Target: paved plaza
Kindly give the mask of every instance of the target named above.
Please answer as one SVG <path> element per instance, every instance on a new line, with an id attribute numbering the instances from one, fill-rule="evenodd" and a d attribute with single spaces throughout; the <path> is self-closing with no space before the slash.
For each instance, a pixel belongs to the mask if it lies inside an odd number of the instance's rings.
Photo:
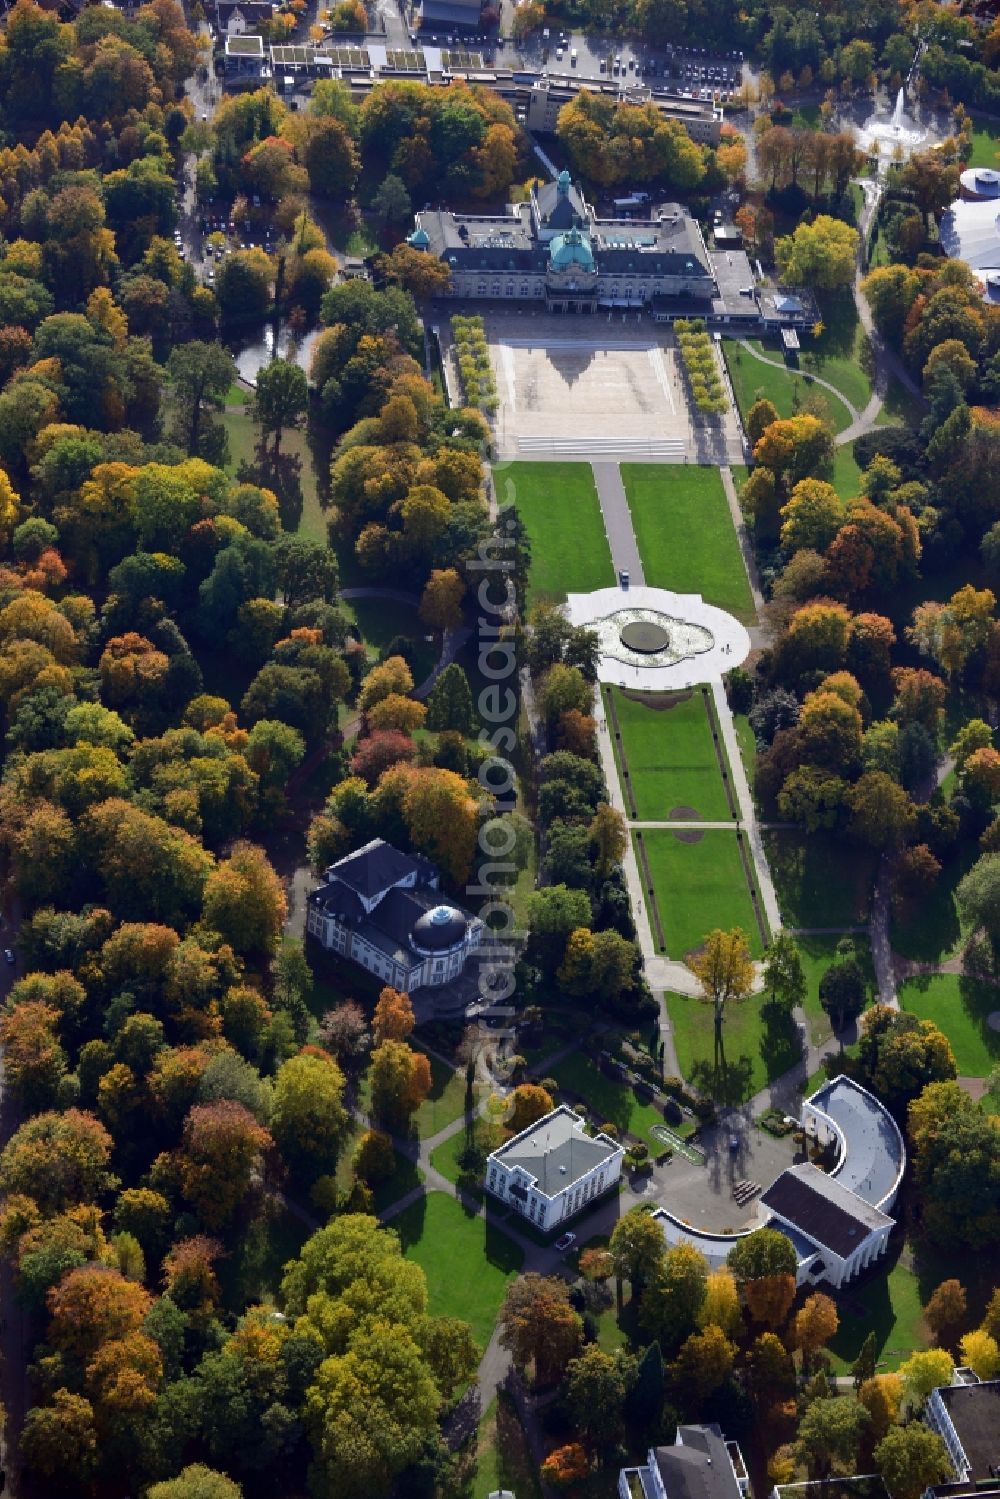
<path id="1" fill-rule="evenodd" d="M 713 428 L 694 425 L 670 329 L 632 318 L 581 317 L 495 313 L 485 319 L 499 402 L 495 428 L 497 453 L 501 459 L 590 458 L 670 462 L 740 463 L 743 457 L 736 418 L 731 411 Z"/>

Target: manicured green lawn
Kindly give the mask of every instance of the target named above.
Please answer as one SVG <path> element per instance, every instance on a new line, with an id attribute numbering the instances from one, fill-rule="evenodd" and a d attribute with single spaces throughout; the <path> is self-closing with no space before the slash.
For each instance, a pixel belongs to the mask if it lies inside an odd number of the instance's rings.
<path id="1" fill-rule="evenodd" d="M 642 836 L 667 946 L 667 956 L 679 959 L 702 945 L 706 933 L 714 928 L 732 929 L 740 926 L 748 938 L 753 956 L 760 957 L 762 945 L 735 833 L 715 829 L 704 832 L 698 842 L 682 842 L 676 834 L 666 830 L 645 831 Z"/>
<path id="2" fill-rule="evenodd" d="M 531 539 L 532 554 L 530 591 L 532 599 L 563 600 L 568 592 L 589 592 L 614 583 L 615 577 L 591 466 L 583 463 L 516 462 L 494 470 L 496 492 L 501 504 L 512 500 L 521 514 Z"/>
<path id="3" fill-rule="evenodd" d="M 282 514 L 282 526 L 307 539 L 327 543 L 327 517 L 321 506 L 312 454 L 305 431 L 294 428 L 284 431 L 282 438 L 282 451 L 297 458 L 301 461 L 300 478 L 302 494 L 301 512 L 296 514 Z M 230 452 L 230 462 L 226 467 L 227 472 L 235 475 L 241 462 L 253 463 L 255 445 L 258 435 L 257 430 L 248 413 L 248 409 L 225 411 L 219 419 L 228 433 Z"/>
<path id="4" fill-rule="evenodd" d="M 661 821 L 673 817 L 683 820 L 717 821 L 731 818 L 728 798 L 722 781 L 705 700 L 700 688 L 688 693 L 655 694 L 638 699 L 613 686 L 604 690 L 613 701 L 623 744 L 614 741 L 621 776 L 621 749 L 623 745 L 639 820 Z"/>
<path id="5" fill-rule="evenodd" d="M 863 367 L 864 334 L 851 292 L 820 293 L 820 309 L 823 331 L 817 339 L 808 331 L 803 339 L 802 368 L 830 382 L 859 411 L 863 410 L 872 394 L 871 380 Z"/>
<path id="6" fill-rule="evenodd" d="M 431 1090 L 426 1100 L 420 1106 L 413 1117 L 418 1134 L 423 1139 L 437 1133 L 463 1114 L 465 1107 L 466 1086 L 464 1069 L 457 1072 L 447 1067 L 434 1056 L 430 1056 L 431 1076 Z"/>
<path id="7" fill-rule="evenodd" d="M 744 768 L 751 790 L 753 789 L 754 773 L 756 754 L 756 746 L 755 737 L 746 714 L 733 714 L 734 726 Z"/>
<path id="8" fill-rule="evenodd" d="M 958 953 L 971 934 L 968 923 L 962 920 L 956 896 L 957 886 L 975 862 L 980 852 L 974 844 L 962 844 L 943 864 L 942 871 L 933 890 L 920 899 L 912 901 L 900 917 L 893 920 L 891 931 L 891 942 L 894 949 L 902 955 L 921 962 L 939 963 Z"/>
<path id="9" fill-rule="evenodd" d="M 640 1138 L 653 1150 L 662 1144 L 650 1132 L 653 1126 L 664 1124 L 663 1111 L 652 1103 L 641 1100 L 630 1085 L 604 1075 L 594 1061 L 577 1051 L 561 1060 L 552 1070 L 552 1075 L 562 1088 L 583 1099 L 597 1124 L 611 1122 L 623 1133 L 628 1132 Z"/>
<path id="10" fill-rule="evenodd" d="M 794 830 L 764 831 L 764 843 L 784 922 L 791 927 L 843 927 L 868 922 L 876 868 L 874 856 L 820 833 L 808 835 Z"/>
<path id="11" fill-rule="evenodd" d="M 1000 165 L 997 158 L 1000 153 L 1000 123 L 980 117 L 973 114 L 972 153 L 967 164 L 970 168 L 981 166 L 996 168 Z"/>
<path id="12" fill-rule="evenodd" d="M 853 457 L 853 444 L 847 444 L 835 447 L 832 473 L 829 480 L 843 500 L 856 499 L 860 492 L 860 468 Z"/>
<path id="13" fill-rule="evenodd" d="M 430 1192 L 392 1220 L 390 1226 L 399 1233 L 405 1256 L 419 1264 L 427 1275 L 429 1311 L 433 1315 L 456 1317 L 469 1323 L 478 1344 L 484 1349 L 491 1336 L 507 1284 L 519 1272 L 523 1259 L 522 1249 L 481 1215 L 471 1216 L 455 1199 L 442 1192 Z"/>
<path id="14" fill-rule="evenodd" d="M 753 622 L 755 618 L 746 570 L 718 469 L 701 466 L 621 464 L 621 475 L 627 496 L 646 583 L 681 593 L 699 593 L 710 603 L 730 611 L 746 622 Z"/>
<path id="15" fill-rule="evenodd" d="M 907 981 L 899 989 L 900 1008 L 934 1021 L 947 1036 L 951 1044 L 959 1074 L 963 1076 L 985 1077 L 1000 1060 L 1000 1033 L 987 1024 L 987 1016 L 1000 1012 L 1000 990 L 994 985 L 953 974 L 920 975 Z"/>
<path id="16" fill-rule="evenodd" d="M 727 363 L 741 414 L 743 418 L 760 397 L 771 401 L 782 418 L 797 414 L 810 391 L 817 393 L 828 403 L 834 430 L 839 432 L 853 421 L 849 408 L 833 392 L 811 384 L 805 376 L 813 372 L 841 389 L 844 372 L 838 360 L 815 358 L 814 365 L 797 370 L 783 365 L 780 345 L 749 338 L 746 342 L 767 360 L 778 360 L 778 365 L 765 363 L 756 358 L 735 340 L 723 340 Z M 811 346 L 810 334 L 803 334 L 803 348 L 808 351 Z M 844 392 L 853 401 L 852 389 Z"/>
<path id="17" fill-rule="evenodd" d="M 836 1374 L 848 1373 L 869 1332 L 875 1332 L 879 1373 L 895 1369 L 913 1350 L 926 1346 L 927 1336 L 923 1323 L 917 1275 L 899 1260 L 886 1275 L 877 1268 L 869 1272 L 871 1278 L 859 1289 L 848 1287 L 836 1297 L 841 1324 L 829 1346 Z"/>
<path id="18" fill-rule="evenodd" d="M 769 1011 L 759 995 L 752 995 L 745 1003 L 728 1007 L 724 1021 L 723 1036 L 726 1077 L 723 1087 L 714 1078 L 714 1021 L 712 1007 L 698 999 L 671 993 L 665 996 L 682 1075 L 721 1101 L 734 1103 L 744 1100 L 796 1064 L 802 1052 L 794 1023 L 785 1015 Z"/>

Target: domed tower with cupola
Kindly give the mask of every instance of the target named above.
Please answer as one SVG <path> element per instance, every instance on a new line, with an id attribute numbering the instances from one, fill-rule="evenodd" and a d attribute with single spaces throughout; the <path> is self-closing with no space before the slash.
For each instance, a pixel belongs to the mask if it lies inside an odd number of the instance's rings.
<path id="1" fill-rule="evenodd" d="M 546 272 L 546 300 L 549 311 L 586 312 L 596 306 L 598 283 L 598 270 L 589 235 L 579 228 L 572 228 L 553 237 L 549 244 Z"/>

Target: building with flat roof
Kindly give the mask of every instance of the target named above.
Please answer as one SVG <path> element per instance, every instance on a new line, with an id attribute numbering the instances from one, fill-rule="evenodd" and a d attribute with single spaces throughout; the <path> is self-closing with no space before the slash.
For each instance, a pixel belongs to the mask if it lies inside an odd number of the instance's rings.
<path id="1" fill-rule="evenodd" d="M 941 1436 L 948 1451 L 957 1484 L 979 1487 L 1000 1478 L 1000 1379 L 984 1382 L 958 1383 L 935 1389 L 928 1399 L 924 1416 L 927 1424 Z M 952 1486 L 945 1486 L 944 1492 L 955 1492 Z"/>
<path id="2" fill-rule="evenodd" d="M 225 42 L 225 72 L 227 77 L 265 78 L 270 76 L 270 70 L 265 60 L 263 38 L 258 34 L 227 34 Z"/>
<path id="3" fill-rule="evenodd" d="M 488 1192 L 549 1233 L 598 1197 L 613 1188 L 620 1179 L 624 1148 L 605 1134 L 587 1135 L 582 1118 L 563 1104 L 492 1152 L 486 1163 L 485 1185 Z"/>
<path id="4" fill-rule="evenodd" d="M 962 198 L 954 201 L 943 216 L 940 227 L 940 242 L 945 253 L 950 257 L 965 261 L 981 280 L 986 300 L 1000 303 L 1000 206 L 993 197 L 980 196 L 975 201 Z"/>
<path id="5" fill-rule="evenodd" d="M 621 1499 L 635 1499 L 635 1484 L 640 1487 L 643 1499 L 745 1499 L 749 1486 L 748 1473 L 738 1443 L 725 1439 L 719 1425 L 712 1423 L 703 1425 L 685 1425 L 677 1427 L 674 1445 L 650 1448 L 645 1466 L 620 1470 L 618 1492 Z"/>
<path id="6" fill-rule="evenodd" d="M 872 1094 L 853 1080 L 840 1076 L 821 1086 L 804 1102 L 801 1116 L 803 1129 L 819 1143 L 837 1145 L 838 1161 L 830 1175 L 865 1201 L 887 1213 L 893 1206 L 905 1168 L 906 1156 L 902 1135 L 894 1119 Z"/>
<path id="7" fill-rule="evenodd" d="M 768 1226 L 785 1234 L 796 1251 L 796 1279 L 799 1286 L 825 1282 L 839 1289 L 885 1253 L 895 1221 L 890 1214 L 906 1164 L 905 1146 L 897 1126 L 882 1104 L 858 1084 L 843 1075 L 822 1086 L 802 1104 L 801 1125 L 807 1136 L 837 1151 L 837 1159 L 829 1173 L 808 1161 L 783 1170 L 758 1198 L 756 1227 Z M 704 1254 L 713 1269 L 724 1265 L 731 1250 L 752 1228 L 733 1234 L 710 1233 L 687 1224 L 662 1206 L 653 1213 L 670 1245 L 689 1241 Z"/>

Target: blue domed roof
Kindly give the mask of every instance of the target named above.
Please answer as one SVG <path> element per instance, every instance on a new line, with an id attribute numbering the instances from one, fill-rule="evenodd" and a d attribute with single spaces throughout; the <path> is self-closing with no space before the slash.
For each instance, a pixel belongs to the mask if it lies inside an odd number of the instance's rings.
<path id="1" fill-rule="evenodd" d="M 557 181 L 557 187 L 560 193 L 564 195 L 569 193 L 572 182 L 571 175 L 568 170 L 564 169 L 558 174 Z"/>
<path id="2" fill-rule="evenodd" d="M 414 925 L 411 936 L 414 945 L 425 951 L 440 952 L 454 947 L 463 941 L 466 935 L 467 923 L 465 917 L 455 908 L 441 903 L 423 914 Z"/>
<path id="3" fill-rule="evenodd" d="M 553 270 L 565 271 L 578 267 L 588 272 L 595 272 L 595 263 L 588 236 L 576 228 L 554 237 L 550 247 L 550 265 Z"/>
<path id="4" fill-rule="evenodd" d="M 416 248 L 421 249 L 427 249 L 431 243 L 428 234 L 422 227 L 417 227 L 407 238 L 407 243 Z"/>

